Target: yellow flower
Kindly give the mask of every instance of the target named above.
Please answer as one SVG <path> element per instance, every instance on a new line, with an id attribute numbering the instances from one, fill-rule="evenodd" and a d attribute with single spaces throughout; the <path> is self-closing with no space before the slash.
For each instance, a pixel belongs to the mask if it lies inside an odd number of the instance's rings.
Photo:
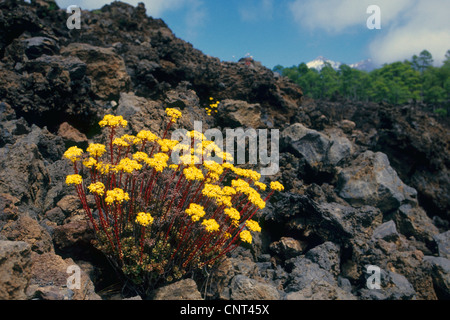
<path id="1" fill-rule="evenodd" d="M 102 144 L 90 144 L 86 150 L 86 151 L 90 153 L 91 156 L 96 157 L 101 157 L 106 151 L 106 146 Z"/>
<path id="2" fill-rule="evenodd" d="M 200 180 L 200 181 L 204 179 L 204 176 L 201 170 L 194 166 L 192 166 L 184 169 L 183 172 L 185 176 L 186 179 L 191 181 L 194 180 Z"/>
<path id="3" fill-rule="evenodd" d="M 234 165 L 232 163 L 226 162 L 222 164 L 223 168 L 230 169 L 228 170 L 232 170 L 234 169 Z"/>
<path id="4" fill-rule="evenodd" d="M 192 139 L 203 141 L 201 140 L 207 140 L 204 134 L 200 132 L 195 130 L 192 130 L 187 132 L 187 136 L 191 138 Z"/>
<path id="5" fill-rule="evenodd" d="M 200 163 L 200 158 L 195 155 L 191 155 L 187 154 L 179 157 L 180 161 L 183 165 L 191 165 Z"/>
<path id="6" fill-rule="evenodd" d="M 280 191 L 284 190 L 284 186 L 280 183 L 276 181 L 270 183 L 270 187 L 271 189 L 276 191 Z"/>
<path id="7" fill-rule="evenodd" d="M 254 189 L 250 189 L 252 190 L 248 195 L 248 199 L 257 207 L 262 210 L 263 209 L 264 209 L 266 204 L 264 200 L 261 197 L 258 192 L 257 193 Z"/>
<path id="8" fill-rule="evenodd" d="M 261 178 L 261 174 L 257 172 L 250 169 L 245 169 L 233 167 L 232 169 L 234 173 L 240 176 L 241 176 L 252 179 L 253 181 L 257 181 Z"/>
<path id="9" fill-rule="evenodd" d="M 246 194 L 248 189 L 250 188 L 249 184 L 245 181 L 241 179 L 236 179 L 238 180 L 232 180 L 232 186 L 239 192 L 244 193 Z"/>
<path id="10" fill-rule="evenodd" d="M 234 208 L 226 208 L 225 210 L 224 208 L 224 213 L 230 217 L 230 218 L 234 220 L 238 220 L 240 219 L 240 215 L 239 211 Z"/>
<path id="11" fill-rule="evenodd" d="M 120 147 L 128 147 L 130 144 L 123 139 L 121 138 L 115 138 L 112 143 L 114 144 L 112 145 L 116 145 Z"/>
<path id="12" fill-rule="evenodd" d="M 204 225 L 207 232 L 214 232 L 219 230 L 220 226 L 216 221 L 215 219 L 205 219 L 204 221 L 203 219 L 202 225 Z"/>
<path id="13" fill-rule="evenodd" d="M 85 161 L 83 161 L 83 165 L 88 168 L 90 169 L 91 168 L 95 165 L 97 164 L 97 162 L 94 158 L 90 157 L 89 158 L 89 159 Z"/>
<path id="14" fill-rule="evenodd" d="M 214 198 L 216 199 L 223 196 L 223 192 L 220 186 L 206 183 L 202 190 L 202 194 L 210 198 Z"/>
<path id="15" fill-rule="evenodd" d="M 147 162 L 149 159 L 148 155 L 144 152 L 139 152 L 139 151 L 135 153 L 134 153 L 132 157 L 133 157 L 133 159 L 139 162 Z"/>
<path id="16" fill-rule="evenodd" d="M 265 184 L 258 181 L 255 181 L 254 183 L 259 189 L 263 191 L 267 189 L 266 188 L 267 186 Z"/>
<path id="17" fill-rule="evenodd" d="M 175 152 L 180 151 L 186 151 L 191 149 L 191 146 L 188 144 L 179 143 L 177 144 L 173 147 L 173 151 Z"/>
<path id="18" fill-rule="evenodd" d="M 219 176 L 223 173 L 223 169 L 222 165 L 214 161 L 206 160 L 203 165 L 212 173 L 216 174 Z"/>
<path id="19" fill-rule="evenodd" d="M 252 237 L 251 233 L 247 230 L 243 230 L 240 234 L 240 237 L 243 242 L 251 243 L 252 241 Z"/>
<path id="20" fill-rule="evenodd" d="M 152 224 L 154 220 L 154 218 L 149 214 L 151 213 L 139 212 L 136 217 L 135 222 L 140 225 L 145 227 Z"/>
<path id="21" fill-rule="evenodd" d="M 229 162 L 233 162 L 234 160 L 233 156 L 230 153 L 226 152 L 219 152 L 215 154 L 220 158 L 224 160 L 223 161 Z"/>
<path id="22" fill-rule="evenodd" d="M 81 155 L 83 154 L 83 150 L 75 146 L 71 147 L 67 150 L 65 152 L 63 156 L 68 159 L 74 162 L 80 159 Z"/>
<path id="23" fill-rule="evenodd" d="M 82 183 L 82 179 L 81 175 L 75 174 L 71 174 L 73 175 L 68 175 L 66 178 L 66 184 L 71 185 L 69 184 L 73 184 L 78 185 Z"/>
<path id="24" fill-rule="evenodd" d="M 106 196 L 105 201 L 108 205 L 112 205 L 114 202 L 121 203 L 124 201 L 128 201 L 130 199 L 128 193 L 124 192 L 123 190 L 119 188 L 116 188 L 112 190 L 108 190 L 106 193 Z"/>
<path id="25" fill-rule="evenodd" d="M 107 126 L 113 128 L 119 126 L 125 127 L 127 126 L 127 122 L 128 121 L 124 120 L 122 116 L 116 116 L 109 114 L 108 114 L 104 116 L 104 117 L 99 123 L 100 126 L 102 127 Z"/>
<path id="26" fill-rule="evenodd" d="M 121 171 L 129 173 L 131 173 L 135 170 L 140 170 L 142 167 L 143 166 L 136 161 L 137 160 L 132 160 L 128 158 L 124 158 L 122 159 L 121 159 L 118 165 L 116 165 L 114 169 L 116 172 Z"/>
<path id="27" fill-rule="evenodd" d="M 247 220 L 246 222 L 246 226 L 252 231 L 257 232 L 261 232 L 261 228 L 258 223 L 259 222 L 257 222 L 253 220 Z"/>
<path id="28" fill-rule="evenodd" d="M 158 139 L 157 142 L 160 145 L 162 153 L 163 152 L 168 152 L 168 151 L 173 149 L 179 142 L 180 141 L 168 139 Z"/>
<path id="29" fill-rule="evenodd" d="M 262 210 L 265 206 L 265 202 L 257 191 L 251 187 L 249 185 L 247 182 L 241 179 L 236 179 L 238 180 L 232 180 L 232 186 L 235 188 L 237 192 L 240 192 L 247 195 L 250 202 L 251 202 L 256 206 Z"/>
<path id="30" fill-rule="evenodd" d="M 137 134 L 137 138 L 142 140 L 149 141 L 149 142 L 154 141 L 158 139 L 158 137 L 150 131 L 148 130 L 142 130 Z"/>
<path id="31" fill-rule="evenodd" d="M 169 158 L 169 157 L 167 154 L 163 153 L 158 153 L 154 155 L 153 158 L 149 158 L 146 162 L 149 166 L 154 168 L 155 170 L 159 172 L 163 171 L 164 168 L 167 167 L 167 162 Z"/>
<path id="32" fill-rule="evenodd" d="M 101 182 L 97 182 L 89 185 L 88 188 L 90 192 L 95 193 L 101 196 L 103 196 L 105 189 L 105 187 L 103 183 Z"/>
<path id="33" fill-rule="evenodd" d="M 173 108 L 166 108 L 165 113 L 166 111 L 167 116 L 171 117 L 171 122 L 176 122 L 176 121 L 179 117 L 180 119 L 182 115 L 181 111 L 178 110 Z"/>
<path id="34" fill-rule="evenodd" d="M 140 142 L 141 140 L 132 135 L 124 134 L 123 136 L 116 138 L 113 141 L 113 145 L 116 145 L 120 147 L 127 147 L 133 144 L 136 144 Z"/>
<path id="35" fill-rule="evenodd" d="M 191 203 L 189 207 L 184 211 L 190 216 L 191 216 L 192 221 L 194 221 L 195 222 L 201 220 L 199 219 L 205 215 L 204 207 L 200 205 L 193 203 Z"/>
<path id="36" fill-rule="evenodd" d="M 99 162 L 95 164 L 96 169 L 102 174 L 108 174 L 112 168 L 113 167 L 109 164 L 106 164 L 102 162 Z"/>
<path id="37" fill-rule="evenodd" d="M 230 196 L 236 194 L 236 190 L 232 187 L 227 186 L 223 187 L 222 191 L 224 195 Z"/>

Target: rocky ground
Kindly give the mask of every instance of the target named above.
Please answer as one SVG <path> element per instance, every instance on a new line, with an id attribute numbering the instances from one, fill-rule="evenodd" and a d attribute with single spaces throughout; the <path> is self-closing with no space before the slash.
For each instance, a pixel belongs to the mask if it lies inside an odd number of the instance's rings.
<path id="1" fill-rule="evenodd" d="M 158 133 L 165 107 L 179 107 L 184 115 L 180 125 L 191 130 L 195 120 L 201 120 L 204 128 L 276 128 L 280 130 L 280 170 L 275 177 L 286 186 L 286 191 L 273 198 L 258 218 L 264 230 L 251 248 L 242 248 L 229 257 L 205 280 L 186 279 L 156 290 L 152 299 L 273 299 L 450 299 L 450 222 L 449 129 L 413 106 L 396 107 L 388 105 L 345 101 L 315 101 L 304 98 L 300 88 L 254 61 L 226 62 L 205 55 L 174 35 L 163 21 L 149 17 L 143 5 L 134 7 L 118 2 L 93 12 L 83 11 L 80 30 L 66 28 L 67 13 L 48 1 L 23 2 L 8 0 L 0 2 L 0 206 L 0 299 L 124 299 L 134 295 L 125 291 L 106 261 L 90 244 L 92 237 L 76 195 L 63 181 L 71 166 L 61 156 L 68 146 L 76 145 L 84 148 L 98 137 L 97 121 L 106 113 L 122 114 L 129 122 L 132 134 L 146 127 Z M 75 264 L 82 269 L 81 290 L 67 288 L 67 268 Z M 368 289 L 367 284 L 369 264 L 381 269 L 381 289 Z M 218 113 L 208 117 L 205 110 L 211 96 L 220 101 Z"/>

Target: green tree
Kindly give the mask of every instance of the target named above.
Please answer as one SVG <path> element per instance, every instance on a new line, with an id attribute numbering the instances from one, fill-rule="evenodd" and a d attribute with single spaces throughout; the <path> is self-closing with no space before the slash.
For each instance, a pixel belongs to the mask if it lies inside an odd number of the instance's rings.
<path id="1" fill-rule="evenodd" d="M 337 71 L 327 62 L 325 62 L 325 66 L 321 69 L 320 74 L 320 98 L 332 98 L 339 90 L 339 77 Z"/>
<path id="2" fill-rule="evenodd" d="M 432 65 L 433 61 L 432 55 L 429 51 L 425 50 L 424 50 L 418 55 L 420 56 L 414 55 L 413 54 L 412 61 L 413 68 L 423 74 L 426 69 L 427 69 Z"/>

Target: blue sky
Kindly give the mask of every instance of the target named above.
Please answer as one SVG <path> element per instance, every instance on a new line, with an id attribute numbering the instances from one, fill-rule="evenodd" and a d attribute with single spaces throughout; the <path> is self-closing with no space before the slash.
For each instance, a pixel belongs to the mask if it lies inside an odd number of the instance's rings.
<path id="1" fill-rule="evenodd" d="M 135 6 L 139 2 L 144 2 L 148 15 L 163 19 L 176 36 L 191 43 L 196 48 L 207 54 L 225 61 L 235 61 L 248 54 L 268 68 L 272 68 L 276 65 L 290 66 L 310 61 L 321 55 L 329 59 L 350 64 L 369 58 L 379 64 L 408 59 L 426 48 L 431 52 L 437 66 L 443 61 L 446 52 L 450 47 L 450 0 L 244 0 L 129 0 L 123 1 Z M 61 9 L 76 4 L 83 9 L 97 9 L 112 1 L 66 0 L 56 0 Z M 367 7 L 374 4 L 380 8 L 381 29 L 368 29 L 366 21 L 373 13 L 367 13 Z"/>

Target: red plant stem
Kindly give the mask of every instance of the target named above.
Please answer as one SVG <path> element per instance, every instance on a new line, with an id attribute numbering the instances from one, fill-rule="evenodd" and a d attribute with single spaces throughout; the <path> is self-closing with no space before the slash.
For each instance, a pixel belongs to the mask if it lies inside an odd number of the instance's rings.
<path id="1" fill-rule="evenodd" d="M 82 203 L 83 208 L 91 222 L 96 232 L 100 231 L 99 230 L 94 220 L 91 212 L 89 206 L 88 206 L 86 197 L 81 184 L 80 184 L 76 186 L 76 189 L 78 196 Z"/>
<path id="2" fill-rule="evenodd" d="M 144 245 L 145 229 L 145 227 L 143 226 L 141 226 L 141 231 L 140 248 L 140 257 L 139 264 L 142 264 L 143 257 Z"/>
<path id="3" fill-rule="evenodd" d="M 132 186 L 130 194 L 131 195 L 130 198 L 128 214 L 128 221 L 132 222 L 131 221 L 132 218 L 130 213 L 135 212 L 135 183 L 136 181 L 133 177 L 132 182 Z"/>
<path id="4" fill-rule="evenodd" d="M 172 255 L 170 259 L 171 261 L 174 258 L 180 247 L 184 240 L 185 235 L 189 228 L 192 224 L 193 223 L 192 220 L 185 226 L 184 225 L 184 230 L 181 239 L 179 241 L 178 245 L 176 249 Z M 181 230 L 181 227 L 180 228 Z"/>
<path id="5" fill-rule="evenodd" d="M 172 124 L 172 121 L 170 120 L 167 125 L 164 133 L 162 139 L 165 139 L 166 136 L 168 131 L 170 128 Z"/>
<path id="6" fill-rule="evenodd" d="M 226 254 L 234 250 L 239 246 L 241 241 L 238 241 L 233 248 L 229 247 L 228 247 L 217 256 L 216 257 L 211 259 L 203 263 L 199 266 L 202 267 L 207 264 L 213 263 L 214 262 L 218 259 L 225 254 Z"/>
<path id="7" fill-rule="evenodd" d="M 120 259 L 122 260 L 122 250 L 121 245 L 118 228 L 118 222 L 116 210 L 117 210 L 117 204 L 115 207 L 115 210 L 111 210 L 114 218 L 114 229 L 116 241 L 118 246 L 119 254 Z"/>
<path id="8" fill-rule="evenodd" d="M 114 127 L 110 127 L 110 142 L 109 140 L 110 144 L 110 162 L 111 164 L 115 163 L 113 161 L 113 145 L 112 141 L 113 143 L 114 131 Z"/>
<path id="9" fill-rule="evenodd" d="M 152 174 L 149 180 L 149 183 L 146 188 L 144 197 L 145 203 L 146 206 L 149 203 L 150 199 L 151 190 L 152 190 L 155 179 L 156 171 L 153 167 L 153 169 Z"/>
<path id="10" fill-rule="evenodd" d="M 187 260 L 183 263 L 182 267 L 185 268 L 189 263 L 195 256 L 196 253 L 202 248 L 205 243 L 207 243 L 214 234 L 214 231 L 213 233 L 207 234 L 206 237 L 204 235 L 200 240 L 200 245 L 198 245 L 196 249 L 188 256 Z"/>
<path id="11" fill-rule="evenodd" d="M 100 203 L 100 200 L 98 195 L 95 196 L 97 206 L 99 213 L 100 220 L 103 230 L 103 231 L 106 235 L 110 243 L 111 247 L 114 252 L 115 248 L 109 233 L 108 232 L 107 228 L 109 225 L 106 221 L 103 215 Z"/>

